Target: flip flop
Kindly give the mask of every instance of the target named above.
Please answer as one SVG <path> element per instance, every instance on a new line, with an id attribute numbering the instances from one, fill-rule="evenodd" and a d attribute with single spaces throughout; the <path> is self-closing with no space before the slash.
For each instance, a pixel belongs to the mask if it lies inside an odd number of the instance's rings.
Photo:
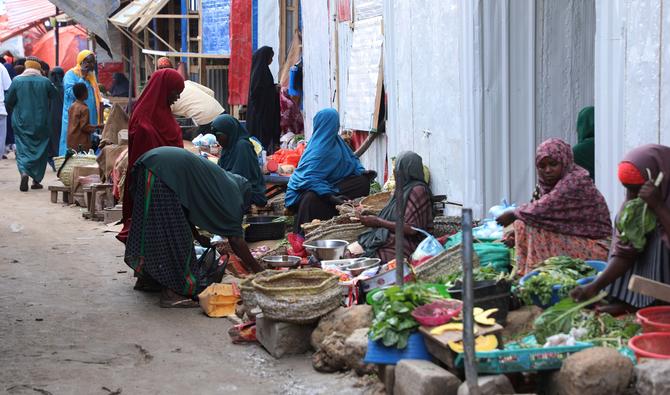
<path id="1" fill-rule="evenodd" d="M 160 299 L 160 308 L 194 308 L 199 307 L 199 303 L 189 298 L 186 299 L 178 300 L 177 301 L 173 300 L 168 300 Z"/>

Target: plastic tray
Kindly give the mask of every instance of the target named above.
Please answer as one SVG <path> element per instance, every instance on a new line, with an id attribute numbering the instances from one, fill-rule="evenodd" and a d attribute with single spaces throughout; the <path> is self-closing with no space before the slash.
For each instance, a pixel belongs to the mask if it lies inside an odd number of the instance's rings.
<path id="1" fill-rule="evenodd" d="M 423 335 L 418 332 L 414 332 L 409 336 L 407 347 L 403 349 L 398 349 L 395 347 L 387 347 L 383 345 L 381 341 L 368 340 L 368 346 L 364 361 L 365 363 L 394 365 L 401 360 L 408 359 L 431 360 L 431 357 L 426 348 Z"/>

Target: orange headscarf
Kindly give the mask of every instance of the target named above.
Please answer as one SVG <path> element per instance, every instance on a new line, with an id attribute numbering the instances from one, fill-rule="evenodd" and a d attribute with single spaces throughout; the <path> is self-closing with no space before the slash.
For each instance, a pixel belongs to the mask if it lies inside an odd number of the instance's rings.
<path id="1" fill-rule="evenodd" d="M 77 57 L 77 62 L 76 66 L 71 69 L 76 75 L 87 80 L 93 88 L 96 101 L 96 106 L 100 107 L 99 106 L 102 101 L 101 95 L 96 77 L 94 71 L 88 72 L 85 77 L 81 68 L 81 64 L 87 57 L 91 55 L 95 55 L 92 51 L 88 50 L 82 50 Z M 100 110 L 98 108 L 98 120 L 103 120 L 102 115 Z"/>

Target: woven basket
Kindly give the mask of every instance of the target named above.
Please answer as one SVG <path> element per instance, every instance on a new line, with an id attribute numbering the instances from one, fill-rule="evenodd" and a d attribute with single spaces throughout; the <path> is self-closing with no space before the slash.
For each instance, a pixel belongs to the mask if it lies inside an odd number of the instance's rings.
<path id="1" fill-rule="evenodd" d="M 257 278 L 263 278 L 272 276 L 277 274 L 278 272 L 274 270 L 265 270 L 265 271 L 249 276 L 243 280 L 239 283 L 240 293 L 241 298 L 245 306 L 252 308 L 257 306 L 258 304 L 256 300 L 256 291 L 253 286 L 252 281 Z"/>
<path id="2" fill-rule="evenodd" d="M 462 218 L 459 216 L 438 216 L 434 218 L 434 226 L 432 234 L 438 238 L 444 236 L 450 236 L 457 233 L 461 231 L 462 225 Z M 480 225 L 480 221 L 474 219 L 473 223 L 473 227 L 476 227 Z"/>
<path id="3" fill-rule="evenodd" d="M 361 201 L 360 205 L 370 210 L 373 210 L 379 212 L 385 207 L 391 198 L 394 192 L 390 191 L 388 192 L 383 192 L 372 195 L 366 197 Z"/>
<path id="4" fill-rule="evenodd" d="M 461 245 L 457 245 L 443 252 L 428 260 L 421 265 L 412 269 L 416 280 L 427 282 L 432 282 L 436 281 L 443 276 L 449 275 L 455 272 L 462 271 L 462 263 L 463 265 Z M 473 253 L 473 268 L 479 267 L 479 259 L 476 254 Z"/>
<path id="5" fill-rule="evenodd" d="M 79 166 L 97 166 L 97 160 L 96 156 L 82 155 L 76 155 L 69 158 L 61 170 L 61 168 L 65 160 L 63 156 L 54 158 L 54 161 L 56 169 L 60 169 L 59 178 L 65 186 L 71 186 L 74 167 Z"/>
<path id="6" fill-rule="evenodd" d="M 352 224 L 343 224 L 335 225 L 325 228 L 320 228 L 310 233 L 306 234 L 305 243 L 312 242 L 318 240 L 344 240 L 350 243 L 356 242 L 361 234 L 365 232 L 368 228 L 358 223 L 354 223 Z"/>
<path id="7" fill-rule="evenodd" d="M 315 322 L 321 317 L 340 306 L 341 298 L 341 290 L 338 285 L 339 276 L 316 269 L 304 269 L 302 270 L 294 270 L 271 276 L 252 279 L 252 284 L 255 290 L 255 298 L 258 305 L 266 317 L 274 320 L 302 324 Z"/>

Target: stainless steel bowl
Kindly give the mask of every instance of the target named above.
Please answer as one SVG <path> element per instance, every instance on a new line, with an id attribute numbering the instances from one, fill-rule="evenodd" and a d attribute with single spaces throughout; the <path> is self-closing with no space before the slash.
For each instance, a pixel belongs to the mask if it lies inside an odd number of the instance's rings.
<path id="1" fill-rule="evenodd" d="M 366 270 L 375 267 L 379 266 L 381 262 L 381 259 L 375 258 L 365 258 L 354 263 L 346 267 L 345 270 L 349 271 L 353 277 L 357 277 Z"/>
<path id="2" fill-rule="evenodd" d="M 343 240 L 319 240 L 312 242 L 303 244 L 303 247 L 319 261 L 330 260 L 336 260 L 341 259 L 349 243 Z"/>
<path id="3" fill-rule="evenodd" d="M 271 268 L 297 268 L 300 264 L 301 258 L 296 256 L 282 255 L 277 256 L 268 256 L 263 258 L 262 261 L 267 264 Z"/>
<path id="4" fill-rule="evenodd" d="M 347 267 L 355 263 L 367 259 L 365 258 L 353 258 L 349 259 L 328 260 L 320 261 L 323 267 L 329 266 L 327 267 L 335 267 L 339 270 L 346 271 Z"/>

